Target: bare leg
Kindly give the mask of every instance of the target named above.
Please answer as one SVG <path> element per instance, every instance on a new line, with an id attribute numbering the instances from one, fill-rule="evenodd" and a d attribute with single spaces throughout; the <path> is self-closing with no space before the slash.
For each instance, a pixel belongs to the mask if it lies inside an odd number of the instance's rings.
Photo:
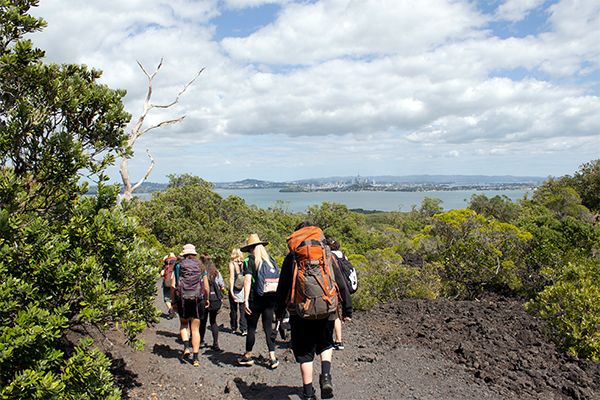
<path id="1" fill-rule="evenodd" d="M 300 364 L 301 373 L 302 375 L 303 385 L 305 385 L 312 384 L 313 374 L 313 362 L 311 361 L 312 362 L 308 362 Z"/>
<path id="2" fill-rule="evenodd" d="M 190 335 L 189 328 L 188 330 L 189 323 L 189 319 L 184 319 L 180 318 L 180 332 L 181 338 L 184 343 L 184 345 L 188 342 Z"/>
<path id="3" fill-rule="evenodd" d="M 342 323 L 340 319 L 338 318 L 336 318 L 334 324 L 335 338 L 335 342 L 341 343 L 342 341 Z"/>
<path id="4" fill-rule="evenodd" d="M 200 331 L 199 333 L 200 320 L 195 318 L 192 318 L 190 323 L 191 327 L 192 343 L 193 352 L 198 354 L 200 343 Z"/>

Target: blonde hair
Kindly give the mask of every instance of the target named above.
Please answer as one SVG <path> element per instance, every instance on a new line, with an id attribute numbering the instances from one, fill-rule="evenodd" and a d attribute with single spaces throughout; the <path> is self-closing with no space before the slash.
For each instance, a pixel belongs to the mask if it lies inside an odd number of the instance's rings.
<path id="1" fill-rule="evenodd" d="M 274 266 L 271 261 L 269 256 L 265 248 L 262 244 L 259 244 L 254 247 L 252 253 L 254 256 L 254 261 L 258 271 L 260 269 L 262 265 L 262 261 L 266 261 L 268 265 L 272 268 L 274 268 Z"/>
<path id="2" fill-rule="evenodd" d="M 243 261 L 244 259 L 243 253 L 241 252 L 240 248 L 234 248 L 231 253 L 230 260 L 231 262 L 235 262 L 238 263 Z"/>

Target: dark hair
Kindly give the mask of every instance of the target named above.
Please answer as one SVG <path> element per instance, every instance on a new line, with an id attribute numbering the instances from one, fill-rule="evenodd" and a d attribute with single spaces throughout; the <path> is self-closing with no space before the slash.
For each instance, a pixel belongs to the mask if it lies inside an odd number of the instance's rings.
<path id="1" fill-rule="evenodd" d="M 200 255 L 200 259 L 202 263 L 206 268 L 208 274 L 208 278 L 209 280 L 214 278 L 218 275 L 218 271 L 211 257 L 208 253 L 203 253 Z"/>
<path id="2" fill-rule="evenodd" d="M 308 221 L 303 221 L 305 222 L 302 222 L 296 226 L 295 231 L 297 231 L 301 229 L 306 227 L 315 226 L 314 224 Z"/>
<path id="3" fill-rule="evenodd" d="M 340 249 L 340 245 L 331 235 L 325 234 L 325 239 L 327 244 L 333 252 Z"/>

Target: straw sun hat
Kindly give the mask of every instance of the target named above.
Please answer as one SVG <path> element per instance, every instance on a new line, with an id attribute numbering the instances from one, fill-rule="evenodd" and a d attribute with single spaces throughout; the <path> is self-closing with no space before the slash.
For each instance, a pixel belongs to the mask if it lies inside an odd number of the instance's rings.
<path id="1" fill-rule="evenodd" d="M 249 252 L 252 247 L 260 244 L 264 245 L 268 245 L 269 243 L 270 242 L 260 240 L 258 235 L 256 234 L 251 234 L 246 240 L 246 244 L 242 247 L 239 249 L 243 252 Z"/>

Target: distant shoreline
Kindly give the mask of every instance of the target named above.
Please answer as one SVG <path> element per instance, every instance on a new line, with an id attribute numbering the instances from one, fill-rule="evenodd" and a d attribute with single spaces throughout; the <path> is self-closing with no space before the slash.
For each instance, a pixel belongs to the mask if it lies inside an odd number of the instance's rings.
<path id="1" fill-rule="evenodd" d="M 284 193 L 302 193 L 325 192 L 371 192 L 375 191 L 382 192 L 437 192 L 454 191 L 477 190 L 493 191 L 516 190 L 531 190 L 533 191 L 537 189 L 537 185 L 525 184 L 512 184 L 508 185 L 496 185 L 492 186 L 488 185 L 441 186 L 432 185 L 414 186 L 405 186 L 401 187 L 395 186 L 353 186 L 333 188 L 308 188 L 292 186 L 280 189 L 279 192 Z M 245 189 L 261 189 L 259 186 Z"/>

